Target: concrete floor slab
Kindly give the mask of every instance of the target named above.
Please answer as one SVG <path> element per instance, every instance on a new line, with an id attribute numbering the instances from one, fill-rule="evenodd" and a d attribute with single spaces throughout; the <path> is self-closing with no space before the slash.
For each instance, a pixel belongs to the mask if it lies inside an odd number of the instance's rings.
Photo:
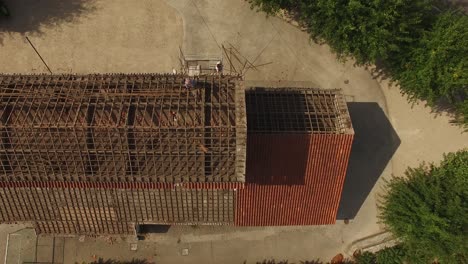
<path id="1" fill-rule="evenodd" d="M 27 262 L 31 262 L 35 261 L 37 253 L 36 250 L 36 235 L 34 230 L 29 228 L 23 228 L 11 233 L 6 236 L 6 243 L 4 251 L 2 250 L 5 255 L 4 260 L 2 257 L 1 261 L 6 261 L 3 263 L 10 264 L 19 264 Z M 1 227 L 0 230 L 1 233 Z"/>

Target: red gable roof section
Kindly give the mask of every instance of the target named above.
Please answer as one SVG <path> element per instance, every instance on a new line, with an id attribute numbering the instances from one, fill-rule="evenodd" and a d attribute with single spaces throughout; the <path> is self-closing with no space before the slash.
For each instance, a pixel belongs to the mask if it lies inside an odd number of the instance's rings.
<path id="1" fill-rule="evenodd" d="M 237 192 L 237 198 L 235 224 L 241 226 L 268 226 L 291 225 L 315 225 L 334 224 L 335 222 L 342 191 L 353 138 L 352 134 L 333 135 L 327 134 L 316 134 L 312 135 L 249 135 L 248 139 L 247 168 L 246 183 L 245 188 Z M 309 146 L 305 161 L 302 157 L 303 146 Z M 305 167 L 305 173 L 301 174 L 301 167 Z M 281 151 L 286 155 L 276 155 Z M 302 176 L 305 184 L 300 184 Z M 268 175 L 274 177 L 268 179 Z"/>

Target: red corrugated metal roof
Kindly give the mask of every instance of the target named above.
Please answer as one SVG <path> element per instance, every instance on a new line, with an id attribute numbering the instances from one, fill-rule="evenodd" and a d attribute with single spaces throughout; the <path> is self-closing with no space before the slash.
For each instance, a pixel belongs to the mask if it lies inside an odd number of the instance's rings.
<path id="1" fill-rule="evenodd" d="M 245 189 L 237 191 L 236 217 L 235 221 L 236 225 L 245 226 L 291 225 L 310 225 L 331 224 L 335 223 L 353 138 L 351 134 L 320 134 L 256 135 L 250 134 L 248 138 L 247 171 Z"/>
<path id="2" fill-rule="evenodd" d="M 310 135 L 306 134 L 249 134 L 248 138 L 246 176 L 249 184 L 270 185 L 304 185 L 306 172 L 307 168 L 309 148 Z"/>

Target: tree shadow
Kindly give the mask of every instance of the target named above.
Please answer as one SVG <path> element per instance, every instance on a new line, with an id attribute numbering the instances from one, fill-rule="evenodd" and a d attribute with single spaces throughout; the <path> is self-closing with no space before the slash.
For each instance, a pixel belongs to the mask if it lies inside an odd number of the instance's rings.
<path id="1" fill-rule="evenodd" d="M 448 8 L 457 9 L 462 11 L 466 13 L 468 13 L 468 0 L 442 0 L 441 2 Z"/>
<path id="2" fill-rule="evenodd" d="M 386 65 L 381 59 L 374 63 L 374 67 L 370 68 L 366 65 L 366 69 L 371 73 L 372 78 L 380 81 L 387 80 L 389 81 L 389 87 L 393 86 L 398 88 L 402 94 L 406 96 L 406 98 L 412 107 L 416 104 L 420 103 L 430 108 L 432 114 L 436 117 L 443 115 L 448 115 L 450 118 L 450 124 L 461 128 L 466 132 L 468 132 L 468 126 L 464 112 L 458 109 L 457 105 L 462 104 L 467 100 L 468 94 L 466 91 L 460 91 L 456 94 L 451 95 L 451 100 L 445 97 L 441 97 L 433 103 L 428 103 L 427 99 L 414 96 L 405 92 L 400 85 L 398 80 L 392 77 L 392 74 L 390 70 L 391 66 Z M 468 11 L 468 0 L 451 1 L 449 0 L 445 2 L 439 2 L 439 4 L 446 7 L 439 7 L 443 10 L 448 9 L 456 9 Z"/>
<path id="3" fill-rule="evenodd" d="M 4 17 L 0 16 L 0 44 L 3 44 L 4 37 L 10 34 L 15 33 L 26 34 L 24 33 L 38 34 L 42 34 L 41 27 L 51 25 L 56 25 L 63 23 L 76 21 L 76 19 L 95 10 L 95 7 L 91 0 L 48 0 L 44 1 L 32 0 L 2 0 L 6 5 L 10 12 L 10 17 Z"/>
<path id="4" fill-rule="evenodd" d="M 399 146 L 401 142 L 397 134 L 383 111 L 377 103 L 373 102 L 366 103 L 365 102 L 347 103 L 355 132 L 355 136 L 352 147 L 346 178 L 337 215 L 337 219 L 353 219 L 359 210 L 388 163 Z"/>
<path id="5" fill-rule="evenodd" d="M 391 75 L 385 64 L 383 60 L 377 60 L 373 65 L 375 67 L 370 67 L 371 65 L 365 65 L 365 69 L 369 71 L 373 79 L 379 80 L 381 81 L 385 80 L 389 80 L 391 85 L 395 82 L 392 79 Z"/>

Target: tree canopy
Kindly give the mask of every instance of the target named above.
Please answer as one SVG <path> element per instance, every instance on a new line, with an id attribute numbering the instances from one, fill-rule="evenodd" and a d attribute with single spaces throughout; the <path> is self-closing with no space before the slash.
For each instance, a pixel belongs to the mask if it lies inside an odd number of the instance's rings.
<path id="1" fill-rule="evenodd" d="M 401 239 L 406 255 L 410 259 L 410 263 L 429 263 L 437 258 L 442 263 L 467 263 L 468 243 L 468 149 L 457 152 L 446 155 L 444 159 L 438 167 L 433 164 L 420 166 L 420 167 L 406 170 L 405 177 L 396 177 L 388 182 L 388 192 L 383 198 L 380 216 L 383 222 L 395 236 Z"/>
<path id="2" fill-rule="evenodd" d="M 346 57 L 354 57 L 359 64 L 374 63 L 377 59 L 386 60 L 394 53 L 399 52 L 402 48 L 415 42 L 422 31 L 428 18 L 427 13 L 431 6 L 432 0 L 375 0 L 371 1 L 353 0 L 346 1 L 340 0 L 316 0 L 312 1 L 301 1 L 301 17 L 314 39 L 326 41 L 338 55 Z"/>
<path id="3" fill-rule="evenodd" d="M 406 45 L 410 45 L 415 42 L 432 17 L 429 12 L 432 7 L 433 0 L 374 0 L 370 1 L 358 0 L 316 0 L 312 1 L 270 0 L 249 0 L 251 4 L 261 10 L 271 14 L 281 9 L 293 10 L 298 13 L 300 20 L 307 28 L 314 40 L 319 41 L 325 41 L 341 58 L 354 57 L 359 64 L 372 63 L 379 59 L 387 59 L 392 52 L 398 52 Z"/>
<path id="4" fill-rule="evenodd" d="M 430 105 L 435 105 L 440 100 L 444 100 L 453 104 L 465 118 L 468 118 L 468 102 L 467 98 L 468 84 L 468 16 L 459 12 L 447 11 L 437 17 L 433 27 L 423 33 L 419 42 L 406 54 L 401 54 L 398 59 L 389 63 L 395 63 L 391 68 L 393 77 L 400 85 L 403 92 L 407 94 L 413 99 L 422 99 L 427 100 Z M 462 120 L 463 123 L 468 124 L 467 120 Z"/>

